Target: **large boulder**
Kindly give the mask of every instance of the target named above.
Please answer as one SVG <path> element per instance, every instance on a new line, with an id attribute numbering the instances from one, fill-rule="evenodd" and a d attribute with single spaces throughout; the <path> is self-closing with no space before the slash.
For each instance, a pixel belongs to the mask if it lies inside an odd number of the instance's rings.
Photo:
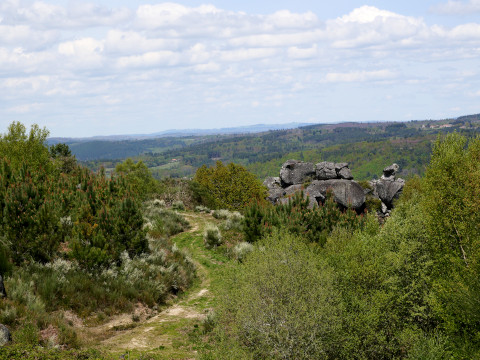
<path id="1" fill-rule="evenodd" d="M 402 179 L 391 180 L 391 176 L 387 179 L 381 179 L 374 182 L 375 189 L 375 193 L 386 206 L 388 209 L 392 209 L 393 205 L 393 200 L 399 197 L 402 191 L 405 184 L 405 181 Z"/>
<path id="2" fill-rule="evenodd" d="M 320 180 L 313 181 L 306 189 L 307 194 L 311 193 L 312 194 L 320 193 L 322 196 L 326 196 L 328 189 L 332 190 L 336 202 L 345 207 L 349 207 L 359 211 L 364 206 L 365 200 L 365 195 L 361 186 L 354 181 L 343 179 L 331 179 L 322 181 Z"/>
<path id="3" fill-rule="evenodd" d="M 1 347 L 5 345 L 9 342 L 11 341 L 11 334 L 9 330 L 5 325 L 1 324 L 0 325 L 0 347 Z"/>
<path id="4" fill-rule="evenodd" d="M 281 204 L 287 204 L 292 197 L 297 193 L 303 192 L 304 200 L 308 197 L 309 201 L 309 208 L 313 208 L 318 205 L 318 200 L 314 196 L 310 196 L 306 190 L 305 189 L 303 185 L 299 184 L 300 185 L 293 185 L 283 189 L 283 196 L 276 201 Z"/>
<path id="5" fill-rule="evenodd" d="M 268 191 L 267 200 L 269 200 L 272 204 L 276 204 L 278 201 L 283 195 L 284 190 L 281 186 L 281 181 L 279 177 L 267 177 L 263 183 L 263 185 L 267 187 Z"/>
<path id="6" fill-rule="evenodd" d="M 311 163 L 294 160 L 287 160 L 282 166 L 280 173 L 280 178 L 282 183 L 282 187 L 287 187 L 291 185 L 295 185 L 304 183 L 308 178 L 313 178 L 315 175 L 315 166 Z"/>
<path id="7" fill-rule="evenodd" d="M 335 163 L 331 162 L 323 162 L 316 164 L 315 168 L 316 178 L 316 179 L 321 180 L 336 179 L 337 177 L 337 173 L 335 167 Z"/>
<path id="8" fill-rule="evenodd" d="M 395 180 L 396 173 L 397 173 L 399 169 L 399 165 L 395 163 L 383 169 L 383 174 L 381 178 L 381 179 L 386 180 Z"/>

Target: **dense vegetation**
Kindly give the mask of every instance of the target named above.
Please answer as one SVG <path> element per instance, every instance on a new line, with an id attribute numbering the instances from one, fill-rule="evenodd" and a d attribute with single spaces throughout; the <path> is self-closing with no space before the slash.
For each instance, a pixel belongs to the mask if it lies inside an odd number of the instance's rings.
<path id="1" fill-rule="evenodd" d="M 185 290 L 194 282 L 195 265 L 169 238 L 190 228 L 181 212 L 196 209 L 189 217 L 212 221 L 202 229 L 200 262 L 205 273 L 207 265 L 225 269 L 212 282 L 218 298 L 199 328 L 183 329 L 203 359 L 468 359 L 480 357 L 480 138 L 472 138 L 468 119 L 458 119 L 463 135 L 449 127 L 392 124 L 381 127 L 359 126 L 327 127 L 321 126 L 225 139 L 184 149 L 183 163 L 191 154 L 191 168 L 204 159 L 206 164 L 197 169 L 193 180 L 169 178 L 154 180 L 147 155 L 141 162 L 130 159 L 114 163 L 109 176 L 103 171 L 94 173 L 78 165 L 67 144 L 46 147 L 47 130 L 33 126 L 28 134 L 24 125 L 14 122 L 0 139 L 0 273 L 5 281 L 8 296 L 0 300 L 0 321 L 13 331 L 13 344 L 0 351 L 0 358 L 101 358 L 105 355 L 94 351 L 75 350 L 83 345 L 66 313 L 71 311 L 89 323 L 100 324 L 111 315 L 131 310 L 139 304 L 152 309 Z M 381 226 L 374 211 L 360 214 L 339 208 L 329 196 L 322 206 L 310 210 L 302 194 L 292 197 L 287 204 L 272 206 L 264 201 L 265 189 L 248 169 L 259 165 L 257 175 L 277 168 L 289 156 L 308 161 L 348 161 L 358 177 L 372 177 L 388 164 L 397 161 L 412 175 L 390 216 Z M 193 235 L 185 233 L 179 240 L 184 247 L 193 246 Z M 214 162 L 210 159 L 226 156 L 242 164 Z M 205 159 L 203 151 L 210 146 L 212 152 Z M 265 157 L 250 156 L 265 149 Z M 239 157 L 237 151 L 244 146 L 245 153 Z M 434 140 L 435 132 L 446 132 Z"/>
<path id="2" fill-rule="evenodd" d="M 188 224 L 181 216 L 166 209 L 163 203 L 152 201 L 143 203 L 139 200 L 147 198 L 147 192 L 157 189 L 153 179 L 144 166 L 127 161 L 118 167 L 119 174 L 107 178 L 103 172 L 94 173 L 77 165 L 67 145 L 57 144 L 49 148 L 44 144 L 49 131 L 33 126 L 28 133 L 21 123 L 12 123 L 6 134 L 0 137 L 0 272 L 4 279 L 8 297 L 0 301 L 0 322 L 11 327 L 15 343 L 21 346 L 49 345 L 53 334 L 56 340 L 51 345 L 74 347 L 79 345 L 75 331 L 63 315 L 63 311 L 73 311 L 84 318 L 97 314 L 99 321 L 106 316 L 131 309 L 139 302 L 150 307 L 162 304 L 171 296 L 185 290 L 193 281 L 195 270 L 193 264 L 170 241 L 168 237 L 187 228 Z"/>
<path id="3" fill-rule="evenodd" d="M 213 350 L 205 353 L 204 358 L 269 359 L 393 359 L 470 359 L 479 357 L 480 305 L 479 251 L 480 247 L 480 203 L 478 179 L 480 172 L 480 139 L 470 140 L 455 133 L 437 140 L 433 148 L 432 159 L 424 177 L 412 179 L 408 184 L 403 197 L 383 227 L 379 227 L 373 216 L 369 215 L 363 221 L 347 225 L 337 222 L 328 233 L 326 241 L 312 242 L 305 227 L 293 232 L 291 221 L 277 223 L 257 244 L 252 252 L 227 272 L 223 295 L 219 302 L 215 346 Z"/>

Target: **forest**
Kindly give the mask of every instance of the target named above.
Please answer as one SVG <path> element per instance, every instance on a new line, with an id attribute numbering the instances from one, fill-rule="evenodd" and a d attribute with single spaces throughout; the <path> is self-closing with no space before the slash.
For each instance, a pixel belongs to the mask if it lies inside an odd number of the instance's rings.
<path id="1" fill-rule="evenodd" d="M 388 162 L 396 162 L 400 164 L 404 177 L 423 174 L 431 153 L 431 146 L 437 135 L 456 131 L 470 137 L 477 134 L 479 123 L 477 114 L 454 119 L 437 121 L 413 121 L 402 123 L 353 123 L 313 125 L 287 130 L 276 130 L 260 133 L 199 136 L 190 136 L 175 138 L 162 138 L 134 141 L 94 141 L 67 143 L 80 162 L 94 171 L 103 166 L 108 171 L 114 169 L 117 164 L 127 157 L 143 161 L 158 180 L 167 177 L 193 177 L 197 168 L 203 165 L 212 166 L 218 160 L 227 163 L 231 162 L 243 165 L 260 179 L 274 175 L 279 166 L 288 159 L 294 158 L 307 161 L 338 161 L 355 163 L 354 174 L 357 179 L 366 180 L 380 175 L 383 167 Z"/>
<path id="2" fill-rule="evenodd" d="M 480 140 L 473 129 L 449 127 L 421 131 L 421 125 L 390 124 L 384 127 L 309 128 L 216 140 L 207 154 L 208 142 L 183 148 L 182 162 L 192 155 L 193 178 L 155 177 L 147 156 L 115 162 L 108 173 L 102 168 L 95 172 L 79 163 L 68 144 L 47 145 L 48 130 L 13 122 L 0 138 L 0 272 L 4 287 L 0 302 L 0 333 L 10 332 L 0 351 L 0 359 L 329 359 L 471 359 L 480 357 Z M 337 205 L 330 193 L 322 204 L 312 208 L 301 193 L 276 206 L 265 200 L 266 189 L 258 178 L 266 173 L 273 176 L 284 160 L 291 157 L 307 161 L 348 161 L 356 179 L 366 179 L 381 175 L 381 169 L 396 160 L 405 170 L 408 180 L 389 217 L 382 219 L 370 207 L 359 213 Z M 263 150 L 277 157 L 247 157 Z M 174 156 L 176 150 L 165 150 L 165 159 Z"/>

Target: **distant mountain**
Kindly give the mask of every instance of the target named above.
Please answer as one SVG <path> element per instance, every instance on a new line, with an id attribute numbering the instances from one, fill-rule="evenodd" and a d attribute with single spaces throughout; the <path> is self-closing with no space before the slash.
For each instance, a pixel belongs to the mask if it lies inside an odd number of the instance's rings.
<path id="1" fill-rule="evenodd" d="M 293 129 L 314 124 L 310 123 L 306 123 L 290 122 L 292 123 L 278 124 L 260 124 L 236 127 L 207 129 L 174 129 L 148 134 L 115 135 L 99 136 L 80 138 L 52 137 L 48 139 L 48 143 L 52 144 L 61 143 L 72 143 L 96 141 L 108 141 L 143 140 L 165 137 L 199 136 L 214 135 L 238 134 L 257 133 L 273 130 L 280 130 Z"/>

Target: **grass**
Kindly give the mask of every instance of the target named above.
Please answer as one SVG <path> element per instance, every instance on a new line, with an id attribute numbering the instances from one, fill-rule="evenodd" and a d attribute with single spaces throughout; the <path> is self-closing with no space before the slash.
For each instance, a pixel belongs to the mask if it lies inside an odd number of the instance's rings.
<path id="1" fill-rule="evenodd" d="M 208 341 L 209 335 L 205 333 L 203 322 L 209 312 L 215 305 L 215 282 L 219 279 L 224 263 L 230 260 L 221 250 L 207 250 L 204 245 L 203 236 L 204 229 L 208 223 L 220 223 L 210 215 L 188 212 L 184 214 L 192 226 L 190 231 L 181 233 L 171 238 L 172 242 L 182 251 L 186 252 L 196 265 L 198 276 L 189 289 L 179 296 L 167 307 L 156 316 L 147 321 L 136 323 L 134 328 L 121 332 L 104 342 L 97 344 L 96 348 L 113 356 L 120 356 L 125 354 L 125 359 L 156 359 L 185 359 L 197 358 L 198 352 L 209 346 Z"/>

